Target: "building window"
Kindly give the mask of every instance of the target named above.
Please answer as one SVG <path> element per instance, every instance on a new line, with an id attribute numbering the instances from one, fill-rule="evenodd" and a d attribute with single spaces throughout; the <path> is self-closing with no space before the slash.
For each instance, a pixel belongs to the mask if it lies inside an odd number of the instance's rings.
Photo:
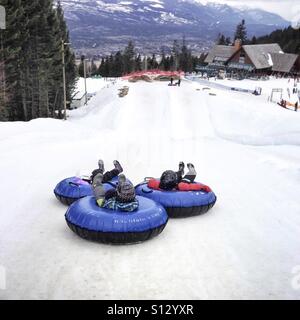
<path id="1" fill-rule="evenodd" d="M 244 64 L 245 64 L 245 57 L 243 57 L 241 56 L 239 60 L 239 63 Z"/>
<path id="2" fill-rule="evenodd" d="M 239 63 L 245 64 L 245 52 L 242 50 L 240 53 Z"/>

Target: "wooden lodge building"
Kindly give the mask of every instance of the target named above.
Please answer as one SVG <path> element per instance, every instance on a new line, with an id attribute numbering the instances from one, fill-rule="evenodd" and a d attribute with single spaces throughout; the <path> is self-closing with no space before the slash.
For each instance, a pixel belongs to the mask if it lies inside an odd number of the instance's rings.
<path id="1" fill-rule="evenodd" d="M 268 44 L 246 45 L 241 45 L 241 41 L 237 40 L 233 46 L 218 45 L 214 46 L 205 59 L 206 69 L 215 70 L 225 69 L 227 71 L 247 73 L 265 74 L 300 75 L 300 55 L 284 53 L 278 43 Z"/>

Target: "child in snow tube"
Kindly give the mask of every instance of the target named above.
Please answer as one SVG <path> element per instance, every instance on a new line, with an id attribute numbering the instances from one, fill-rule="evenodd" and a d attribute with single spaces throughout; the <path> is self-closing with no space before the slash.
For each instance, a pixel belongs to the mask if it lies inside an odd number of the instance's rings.
<path id="1" fill-rule="evenodd" d="M 175 172 L 171 170 L 168 170 L 163 173 L 160 180 L 154 179 L 150 179 L 148 182 L 148 187 L 155 190 L 161 190 L 170 191 L 174 190 L 183 191 L 200 191 L 211 192 L 211 190 L 208 186 L 198 183 L 194 183 L 197 175 L 194 165 L 190 163 L 187 166 L 189 171 L 184 176 L 185 165 L 182 161 L 179 164 L 179 171 Z"/>
<path id="2" fill-rule="evenodd" d="M 118 175 L 121 170 L 122 173 L 123 169 L 117 161 L 114 162 L 116 169 L 109 172 L 103 174 L 104 170 L 104 165 L 102 159 L 99 162 L 99 169 L 95 170 L 92 175 L 93 179 L 93 183 L 92 183 L 94 194 L 97 204 L 99 207 L 113 210 L 117 211 L 132 212 L 138 210 L 139 204 L 136 198 L 135 189 L 131 182 L 127 180 L 124 174 Z M 108 179 L 110 180 L 119 175 L 118 185 L 114 188 L 107 190 L 105 189 L 103 183 Z"/>
<path id="3" fill-rule="evenodd" d="M 207 212 L 216 204 L 217 197 L 209 187 L 201 183 L 195 182 L 195 179 L 197 174 L 193 164 L 187 164 L 188 170 L 186 176 L 184 173 L 185 166 L 183 162 L 180 162 L 179 167 L 179 171 L 175 172 L 170 170 L 164 172 L 160 179 L 146 179 L 146 182 L 141 184 L 136 187 L 136 194 L 153 200 L 161 204 L 166 210 L 169 216 L 173 218 L 189 217 L 199 215 Z"/>
<path id="4" fill-rule="evenodd" d="M 95 170 L 92 185 L 94 196 L 89 196 L 77 201 L 70 206 L 65 216 L 68 225 L 71 230 L 84 239 L 110 244 L 122 244 L 137 243 L 148 240 L 160 234 L 164 229 L 168 221 L 168 216 L 164 208 L 158 203 L 150 199 L 143 197 L 136 197 L 135 189 L 131 182 L 122 174 L 118 176 L 121 167 L 104 174 L 104 165 L 102 159 L 99 163 L 99 169 Z M 112 179 L 113 182 L 117 179 L 117 183 L 110 183 L 110 189 L 103 182 L 105 177 Z"/>
<path id="5" fill-rule="evenodd" d="M 63 204 L 70 205 L 76 201 L 84 197 L 93 195 L 92 182 L 94 177 L 100 172 L 103 174 L 104 170 L 104 165 L 103 160 L 99 160 L 98 164 L 99 168 L 93 171 L 91 177 L 87 177 L 83 178 L 75 177 L 65 179 L 56 185 L 54 193 L 58 200 L 62 202 Z M 108 190 L 112 188 L 116 187 L 118 179 L 117 178 L 119 174 L 123 172 L 123 168 L 117 160 L 113 162 L 114 164 L 114 169 L 105 173 L 103 177 L 102 183 L 105 184 L 105 190 Z"/>

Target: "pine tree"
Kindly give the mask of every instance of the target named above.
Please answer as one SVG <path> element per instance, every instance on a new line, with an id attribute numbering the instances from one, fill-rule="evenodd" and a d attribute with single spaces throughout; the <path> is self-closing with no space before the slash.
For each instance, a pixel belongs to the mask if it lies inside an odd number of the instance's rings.
<path id="1" fill-rule="evenodd" d="M 100 76 L 104 76 L 104 65 L 105 61 L 104 58 L 102 58 L 100 64 L 98 68 L 98 73 Z"/>
<path id="2" fill-rule="evenodd" d="M 154 53 L 150 59 L 150 69 L 157 69 L 158 67 L 158 63 L 156 57 L 156 56 Z"/>
<path id="3" fill-rule="evenodd" d="M 226 40 L 224 35 L 223 34 L 219 34 L 219 35 L 217 43 L 219 45 L 226 45 Z"/>
<path id="4" fill-rule="evenodd" d="M 133 72 L 135 68 L 134 69 L 135 59 L 135 49 L 134 45 L 132 41 L 129 41 L 128 45 L 127 46 L 124 51 L 123 55 L 124 67 L 124 72 L 127 73 L 127 74 Z"/>
<path id="5" fill-rule="evenodd" d="M 226 37 L 225 41 L 225 45 L 229 46 L 231 43 L 231 38 L 230 37 Z"/>
<path id="6" fill-rule="evenodd" d="M 121 52 L 119 51 L 118 51 L 115 56 L 114 62 L 115 64 L 115 76 L 117 77 L 121 77 L 123 75 L 124 71 L 124 67 L 123 56 Z"/>
<path id="7" fill-rule="evenodd" d="M 164 67 L 166 71 L 170 71 L 171 69 L 172 64 L 170 60 L 172 59 L 170 58 L 172 57 L 168 56 L 167 55 L 165 63 L 165 67 Z"/>
<path id="8" fill-rule="evenodd" d="M 187 46 L 185 38 L 183 38 L 183 40 L 180 54 L 179 55 L 179 66 L 180 70 L 186 71 L 184 72 L 192 71 L 192 55 L 190 51 Z"/>
<path id="9" fill-rule="evenodd" d="M 152 58 L 148 56 L 147 57 L 146 61 L 147 59 L 147 70 L 152 69 Z"/>
<path id="10" fill-rule="evenodd" d="M 247 33 L 245 20 L 242 20 L 237 26 L 234 38 L 235 40 L 240 39 L 242 42 L 243 45 L 247 40 Z"/>
<path id="11" fill-rule="evenodd" d="M 291 53 L 300 54 L 300 29 L 296 30 L 297 29 L 293 29 L 290 25 L 290 27 L 273 31 L 271 34 L 257 38 L 257 44 L 268 43 L 279 43 L 284 52 Z"/>
<path id="12" fill-rule="evenodd" d="M 173 71 L 174 70 L 178 70 L 179 64 L 180 47 L 177 40 L 174 40 L 172 50 L 172 57 L 173 55 L 172 64 L 173 62 L 172 66 Z"/>
<path id="13" fill-rule="evenodd" d="M 104 63 L 103 77 L 109 77 L 110 73 L 109 58 L 110 57 L 106 57 Z"/>
<path id="14" fill-rule="evenodd" d="M 67 92 L 67 99 L 70 100 L 74 91 L 75 85 L 77 78 L 77 71 L 75 61 L 75 55 L 73 51 L 72 53 L 71 47 L 69 33 L 66 22 L 64 17 L 64 13 L 61 5 L 61 1 L 59 0 L 58 0 L 57 7 L 57 15 L 59 26 L 60 34 L 59 32 L 58 40 L 62 39 L 67 44 L 65 47 L 65 68 L 66 72 Z"/>
<path id="15" fill-rule="evenodd" d="M 92 77 L 97 75 L 98 73 L 98 69 L 96 64 L 95 63 L 93 58 L 91 61 L 91 75 Z"/>
<path id="16" fill-rule="evenodd" d="M 63 15 L 59 18 L 58 11 L 53 6 L 53 0 L 33 0 L 31 1 L 19 0 L 10 1 L 6 0 L 2 0 L 0 4 L 5 6 L 7 15 L 7 30 L 1 32 L 3 49 L 1 51 L 1 69 L 3 76 L 3 86 L 1 86 L 0 91 L 3 102 L 1 100 L 1 119 L 7 120 L 28 120 L 40 117 L 56 117 L 56 109 L 61 110 L 63 105 L 62 84 L 62 66 L 61 49 L 62 40 L 68 42 L 68 34 L 66 26 L 63 20 Z M 70 100 L 75 81 L 75 57 L 66 46 L 67 95 Z"/>
<path id="17" fill-rule="evenodd" d="M 108 59 L 108 77 L 113 77 L 116 75 L 114 75 L 115 73 L 114 58 L 112 54 L 111 54 Z"/>
<path id="18" fill-rule="evenodd" d="M 135 71 L 141 71 L 142 69 L 142 61 L 141 56 L 140 54 L 136 56 L 135 63 Z"/>
<path id="19" fill-rule="evenodd" d="M 169 61 L 167 56 L 166 58 L 166 55 L 164 51 L 165 50 L 162 50 L 161 55 L 162 58 L 161 59 L 159 66 L 159 68 L 165 71 L 169 70 Z"/>
<path id="20" fill-rule="evenodd" d="M 257 39 L 254 35 L 251 40 L 251 43 L 252 45 L 257 44 Z"/>
<path id="21" fill-rule="evenodd" d="M 40 1 L 34 0 L 29 3 L 24 1 L 24 7 L 28 20 L 29 36 L 27 41 L 27 45 L 25 49 L 27 53 L 27 62 L 28 69 L 26 73 L 27 93 L 26 99 L 28 102 L 28 119 L 38 118 L 44 116 L 45 109 L 47 108 L 47 101 L 44 100 L 47 95 L 47 76 L 46 72 L 50 69 L 47 63 L 48 53 L 48 44 L 49 36 L 47 26 L 47 16 L 49 8 L 49 3 L 44 0 Z"/>
<path id="22" fill-rule="evenodd" d="M 0 77 L 1 81 L 0 94 L 0 121 L 15 120 L 21 120 L 24 115 L 24 112 L 22 108 L 22 91 L 23 93 L 22 72 L 23 62 L 25 57 L 22 53 L 22 49 L 24 44 L 27 39 L 26 20 L 23 8 L 22 8 L 20 0 L 11 1 L 7 0 L 2 0 L 0 4 L 6 8 L 6 30 L 0 30 L 1 33 L 0 38 L 1 43 L 0 46 L 1 50 L 0 57 Z"/>

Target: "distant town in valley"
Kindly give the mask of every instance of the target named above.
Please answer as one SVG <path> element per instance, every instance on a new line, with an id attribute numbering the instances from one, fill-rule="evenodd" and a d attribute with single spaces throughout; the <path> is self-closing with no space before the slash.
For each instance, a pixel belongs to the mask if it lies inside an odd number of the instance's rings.
<path id="1" fill-rule="evenodd" d="M 130 40 L 134 42 L 137 52 L 143 55 L 160 54 L 162 50 L 168 55 L 171 51 L 174 39 L 181 40 L 184 36 L 193 55 L 198 55 L 209 50 L 213 45 L 221 32 L 226 37 L 232 37 L 236 26 L 243 18 L 247 22 L 248 38 L 263 36 L 277 29 L 288 27 L 290 23 L 278 15 L 260 9 L 242 8 L 234 7 L 226 4 L 208 3 L 204 5 L 196 1 L 165 0 L 105 1 L 61 0 L 61 4 L 64 10 L 66 19 L 70 32 L 70 37 L 77 56 L 85 55 L 89 57 L 104 57 L 123 49 Z"/>

